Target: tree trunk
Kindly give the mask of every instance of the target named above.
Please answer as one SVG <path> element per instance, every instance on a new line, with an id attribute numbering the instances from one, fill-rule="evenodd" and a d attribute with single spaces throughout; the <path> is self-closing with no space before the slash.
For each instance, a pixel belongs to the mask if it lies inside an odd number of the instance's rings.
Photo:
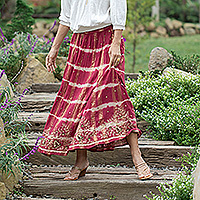
<path id="1" fill-rule="evenodd" d="M 135 20 L 137 20 L 136 18 L 133 22 L 134 26 L 133 32 L 134 32 L 133 47 L 133 66 L 132 71 L 134 74 L 135 70 L 136 56 L 136 46 L 137 42 L 136 44 L 137 38 L 137 21 Z M 137 8 L 137 2 L 135 2 L 135 4 L 133 12 L 135 12 L 136 14 Z"/>
<path id="2" fill-rule="evenodd" d="M 160 11 L 159 0 L 155 0 L 155 4 L 152 8 L 152 17 L 154 18 L 155 16 L 155 20 L 158 21 L 159 21 L 160 17 Z"/>

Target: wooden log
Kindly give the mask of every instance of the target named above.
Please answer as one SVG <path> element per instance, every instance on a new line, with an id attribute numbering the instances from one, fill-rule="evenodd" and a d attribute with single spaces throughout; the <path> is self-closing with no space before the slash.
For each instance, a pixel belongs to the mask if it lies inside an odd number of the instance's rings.
<path id="1" fill-rule="evenodd" d="M 109 199 L 112 195 L 121 200 L 130 200 L 134 199 L 141 200 L 146 199 L 142 196 L 150 191 L 150 190 L 158 194 L 158 190 L 156 188 L 157 185 L 164 182 L 171 183 L 172 178 L 176 177 L 177 171 L 161 170 L 152 170 L 154 177 L 150 180 L 143 181 L 139 180 L 135 170 L 134 169 L 112 168 L 101 168 L 89 167 L 86 176 L 81 178 L 76 181 L 63 181 L 66 172 L 70 169 L 63 167 L 51 168 L 47 167 L 43 168 L 39 168 L 34 168 L 31 170 L 33 179 L 31 180 L 25 180 L 24 185 L 24 192 L 28 195 L 38 196 L 39 195 L 43 196 L 44 195 L 52 196 L 58 198 L 73 198 L 80 199 L 85 196 L 90 198 L 94 197 L 94 193 L 99 199 Z"/>

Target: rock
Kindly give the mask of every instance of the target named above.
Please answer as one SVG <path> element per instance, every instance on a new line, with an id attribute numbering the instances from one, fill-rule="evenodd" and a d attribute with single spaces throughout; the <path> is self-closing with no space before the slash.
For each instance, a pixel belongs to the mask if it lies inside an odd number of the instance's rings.
<path id="1" fill-rule="evenodd" d="M 184 29 L 187 36 L 188 35 L 195 35 L 196 33 L 195 29 L 191 28 L 186 28 Z"/>
<path id="2" fill-rule="evenodd" d="M 6 199 L 6 188 L 4 183 L 2 182 L 0 182 L 0 200 Z"/>
<path id="3" fill-rule="evenodd" d="M 170 35 L 171 37 L 180 36 L 180 34 L 177 30 L 173 29 L 172 31 L 171 29 Z"/>
<path id="4" fill-rule="evenodd" d="M 190 23 L 186 23 L 183 25 L 184 29 L 190 28 L 194 28 L 195 29 L 196 28 L 196 24 Z"/>
<path id="5" fill-rule="evenodd" d="M 167 66 L 167 62 L 168 60 L 171 56 L 164 48 L 160 47 L 157 47 L 155 48 L 151 51 L 149 65 L 148 64 L 149 71 L 160 70 L 161 70 Z"/>
<path id="6" fill-rule="evenodd" d="M 174 73 L 178 74 L 182 74 L 180 75 L 190 77 L 194 77 L 196 76 L 192 74 L 184 71 L 182 70 L 177 69 L 168 67 L 163 70 L 163 74 L 167 75 L 174 72 Z"/>
<path id="7" fill-rule="evenodd" d="M 200 24 L 196 24 L 196 29 L 200 30 Z"/>
<path id="8" fill-rule="evenodd" d="M 181 36 L 185 35 L 185 32 L 183 28 L 181 27 L 179 30 Z"/>
<path id="9" fill-rule="evenodd" d="M 6 143 L 6 139 L 4 131 L 4 124 L 2 119 L 0 116 L 0 147 L 4 144 Z"/>
<path id="10" fill-rule="evenodd" d="M 27 60 L 27 64 L 26 65 L 17 79 L 18 84 L 16 88 L 17 91 L 22 92 L 23 92 L 23 90 L 29 87 L 34 83 L 54 83 L 58 82 L 57 80 L 52 73 L 48 72 L 46 68 L 45 68 L 43 64 L 33 57 L 29 57 Z"/>
<path id="11" fill-rule="evenodd" d="M 155 22 L 150 22 L 147 28 L 148 31 L 154 31 L 156 27 L 154 23 Z"/>
<path id="12" fill-rule="evenodd" d="M 156 29 L 156 31 L 159 35 L 164 36 L 168 33 L 167 32 L 166 28 L 162 27 L 163 26 L 158 26 Z"/>
<path id="13" fill-rule="evenodd" d="M 200 186 L 200 158 L 199 160 L 194 174 L 194 186 L 193 199 L 195 200 L 199 200 L 200 198 L 200 188 L 199 190 Z"/>
<path id="14" fill-rule="evenodd" d="M 142 32 L 146 30 L 145 29 L 144 25 L 139 25 L 138 29 L 137 30 L 138 32 Z"/>
<path id="15" fill-rule="evenodd" d="M 167 27 L 169 30 L 173 30 L 174 27 L 172 22 L 170 18 L 166 18 L 165 22 L 167 26 Z"/>
<path id="16" fill-rule="evenodd" d="M 180 21 L 176 20 L 172 20 L 172 22 L 174 29 L 178 29 L 183 26 L 181 25 L 184 24 Z"/>
<path id="17" fill-rule="evenodd" d="M 155 32 L 151 32 L 153 33 L 150 33 L 150 37 L 155 38 L 159 38 L 159 34 Z"/>
<path id="18" fill-rule="evenodd" d="M 14 95 L 14 94 L 9 81 L 8 80 L 6 74 L 4 73 L 2 77 L 0 79 L 0 92 L 1 94 L 4 90 L 8 91 L 8 94 L 11 99 Z M 2 71 L 0 68 L 0 73 L 1 75 Z"/>
<path id="19" fill-rule="evenodd" d="M 32 33 L 37 35 L 39 37 L 44 37 L 42 36 L 48 33 L 48 30 L 43 28 L 36 28 L 38 29 L 34 29 Z"/>
<path id="20" fill-rule="evenodd" d="M 54 34 L 52 32 L 48 31 L 46 35 L 45 33 L 45 37 L 47 38 L 51 38 L 50 39 L 54 37 Z"/>
<path id="21" fill-rule="evenodd" d="M 147 32 L 145 31 L 143 31 L 137 34 L 139 34 L 141 36 L 139 37 L 143 37 L 147 35 Z"/>
<path id="22" fill-rule="evenodd" d="M 44 21 L 39 21 L 41 22 L 36 22 L 35 24 L 35 28 L 40 29 L 44 29 L 46 25 L 46 22 Z"/>

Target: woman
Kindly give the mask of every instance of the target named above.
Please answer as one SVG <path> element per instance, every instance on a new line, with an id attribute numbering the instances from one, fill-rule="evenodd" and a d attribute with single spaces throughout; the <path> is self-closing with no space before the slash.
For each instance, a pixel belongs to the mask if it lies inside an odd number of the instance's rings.
<path id="1" fill-rule="evenodd" d="M 74 32 L 71 40 L 68 58 L 61 86 L 59 90 L 45 126 L 43 134 L 44 138 L 41 142 L 39 149 L 40 152 L 48 155 L 52 154 L 66 156 L 69 151 L 77 150 L 77 157 L 75 165 L 66 175 L 64 180 L 75 180 L 84 175 L 89 164 L 87 157 L 87 150 L 96 151 L 114 150 L 115 147 L 129 144 L 131 151 L 133 161 L 140 179 L 147 179 L 152 177 L 149 168 L 142 158 L 141 153 L 138 147 L 138 139 L 141 135 L 141 131 L 137 128 L 135 115 L 133 106 L 128 95 L 125 87 L 124 72 L 125 61 L 124 56 L 124 44 L 122 32 L 125 28 L 126 14 L 126 0 L 61 0 L 61 11 L 59 28 L 51 49 L 46 59 L 46 65 L 49 72 L 55 71 L 56 65 L 56 59 L 61 43 L 70 29 Z"/>

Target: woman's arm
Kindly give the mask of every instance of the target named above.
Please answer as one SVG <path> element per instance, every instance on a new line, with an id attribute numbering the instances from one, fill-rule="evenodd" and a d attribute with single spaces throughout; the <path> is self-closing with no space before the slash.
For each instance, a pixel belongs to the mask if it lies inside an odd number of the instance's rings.
<path id="1" fill-rule="evenodd" d="M 60 24 L 58 30 L 58 31 L 55 38 L 53 43 L 51 49 L 46 58 L 46 65 L 48 72 L 53 72 L 57 66 L 56 65 L 56 60 L 59 50 L 60 46 L 62 43 L 70 28 L 67 26 Z"/>
<path id="2" fill-rule="evenodd" d="M 121 38 L 123 30 L 119 30 L 118 29 L 114 30 L 114 36 L 109 52 L 110 57 L 110 61 L 109 68 L 111 68 L 111 66 L 116 66 L 118 65 L 121 58 L 121 53 L 120 48 L 121 42 Z"/>

